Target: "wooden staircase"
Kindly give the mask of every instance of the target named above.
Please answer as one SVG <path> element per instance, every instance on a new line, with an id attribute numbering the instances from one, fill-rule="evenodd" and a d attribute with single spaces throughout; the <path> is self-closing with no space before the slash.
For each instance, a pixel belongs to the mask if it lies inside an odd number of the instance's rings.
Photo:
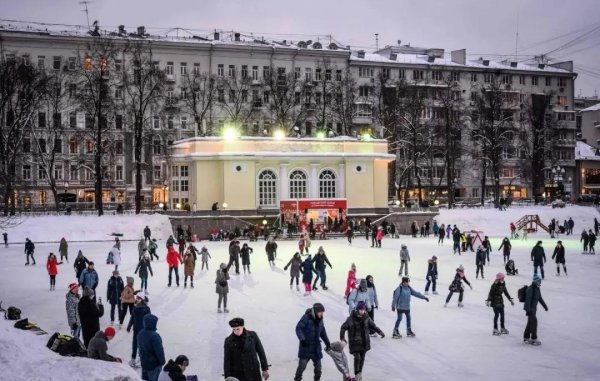
<path id="1" fill-rule="evenodd" d="M 517 230 L 521 230 L 526 227 L 529 232 L 537 232 L 538 226 L 547 232 L 549 232 L 548 227 L 542 223 L 538 215 L 525 215 L 517 221 L 515 225 Z"/>

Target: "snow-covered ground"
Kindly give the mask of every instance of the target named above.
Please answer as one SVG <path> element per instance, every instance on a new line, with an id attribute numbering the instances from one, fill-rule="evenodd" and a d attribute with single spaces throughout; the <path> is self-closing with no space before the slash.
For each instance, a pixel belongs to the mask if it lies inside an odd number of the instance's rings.
<path id="1" fill-rule="evenodd" d="M 600 311 L 600 285 L 596 280 L 600 264 L 600 256 L 581 255 L 579 237 L 561 236 L 567 250 L 566 257 L 569 277 L 556 277 L 551 255 L 556 240 L 541 232 L 529 235 L 529 241 L 513 241 L 513 253 L 520 275 L 506 278 L 509 291 L 516 301 L 517 289 L 531 282 L 532 267 L 528 256 L 536 240 L 542 239 L 548 259 L 542 292 L 550 311 L 539 310 L 539 338 L 543 343 L 540 348 L 522 344 L 522 336 L 526 319 L 521 303 L 506 307 L 506 325 L 511 334 L 498 337 L 491 335 L 493 312 L 484 302 L 495 274 L 503 269 L 501 254 L 496 252 L 502 237 L 508 234 L 508 224 L 526 214 L 539 214 L 542 220 L 575 218 L 575 233 L 593 226 L 593 217 L 600 217 L 595 209 L 575 206 L 562 209 L 543 207 L 514 208 L 502 213 L 494 210 L 443 210 L 437 221 L 459 225 L 461 229 L 482 231 L 490 236 L 494 250 L 485 280 L 475 280 L 474 254 L 452 255 L 450 241 L 438 247 L 434 238 L 416 238 L 384 239 L 382 249 L 370 248 L 370 242 L 359 236 L 350 247 L 345 239 L 313 241 L 311 252 L 323 246 L 334 268 L 327 271 L 329 291 L 317 291 L 308 297 L 289 289 L 289 275 L 282 269 L 297 248 L 294 241 L 280 241 L 275 269 L 268 266 L 263 240 L 253 244 L 252 275 L 231 276 L 228 314 L 217 314 L 214 275 L 219 263 L 228 261 L 227 243 L 202 242 L 211 252 L 210 272 L 196 270 L 195 289 L 179 287 L 166 288 L 168 267 L 164 261 L 164 239 L 169 235 L 168 221 L 164 216 L 74 217 L 31 218 L 9 232 L 10 241 L 23 241 L 26 234 L 35 242 L 58 240 L 63 236 L 70 240 L 110 238 L 108 234 L 120 231 L 126 238 L 137 239 L 146 224 L 163 239 L 159 245 L 161 261 L 152 263 L 156 275 L 149 280 L 150 308 L 159 317 L 158 332 L 162 335 L 167 357 L 185 354 L 192 360 L 186 373 L 198 375 L 200 380 L 211 381 L 222 379 L 223 340 L 231 331 L 227 323 L 234 316 L 244 317 L 248 329 L 256 331 L 261 338 L 270 364 L 272 381 L 292 379 L 297 362 L 298 341 L 294 332 L 295 325 L 305 310 L 318 301 L 325 305 L 325 324 L 331 341 L 339 339 L 339 327 L 348 314 L 343 295 L 348 268 L 352 262 L 356 263 L 359 277 L 374 275 L 380 302 L 374 319 L 387 335 L 385 339 L 375 338 L 367 355 L 363 375 L 364 380 L 398 380 L 421 379 L 468 380 L 472 379 L 503 380 L 509 378 L 523 380 L 596 380 L 600 372 L 600 323 L 596 317 Z M 7 305 L 18 305 L 24 314 L 47 331 L 68 333 L 64 303 L 67 286 L 74 278 L 71 264 L 60 265 L 55 292 L 48 291 L 48 277 L 44 266 L 47 253 L 58 249 L 58 243 L 40 244 L 36 245 L 38 266 L 26 268 L 22 245 L 0 248 L 3 265 L 0 269 L 0 299 Z M 36 346 L 35 341 L 4 340 L 6 327 L 0 327 L 0 364 L 11 363 L 10 372 L 26 367 L 28 380 L 91 379 L 105 373 L 107 380 L 120 370 L 104 363 L 92 368 L 88 360 L 74 359 L 61 363 L 44 347 L 30 359 L 9 353 L 24 351 L 23 346 Z M 427 259 L 434 255 L 439 257 L 439 295 L 430 295 L 430 302 L 412 298 L 412 324 L 416 338 L 390 339 L 396 315 L 390 309 L 392 292 L 398 284 L 398 253 L 401 243 L 407 244 L 411 253 L 410 272 L 413 288 L 423 291 Z M 71 260 L 79 248 L 96 263 L 101 278 L 100 295 L 104 298 L 106 284 L 113 267 L 103 264 L 111 242 L 71 243 Z M 465 290 L 465 308 L 456 308 L 457 294 L 446 309 L 442 306 L 456 267 L 463 263 L 474 290 Z M 128 359 L 131 351 L 131 336 L 123 328 L 109 344 L 109 353 Z M 136 241 L 127 241 L 123 243 L 123 263 L 120 268 L 123 277 L 133 274 L 137 257 Z M 340 377 L 328 356 L 323 359 L 323 380 L 336 380 Z M 74 363 L 67 379 L 57 369 Z M 309 364 L 303 379 L 312 379 L 312 368 Z M 108 311 L 100 322 L 104 328 L 110 321 Z M 0 379 L 23 379 L 0 372 Z M 400 332 L 405 335 L 404 320 Z"/>

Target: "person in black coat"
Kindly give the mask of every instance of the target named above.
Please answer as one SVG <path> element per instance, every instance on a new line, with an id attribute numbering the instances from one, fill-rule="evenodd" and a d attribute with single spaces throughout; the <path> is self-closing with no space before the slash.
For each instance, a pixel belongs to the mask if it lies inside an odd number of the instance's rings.
<path id="1" fill-rule="evenodd" d="M 25 248 L 24 251 L 26 255 L 26 259 L 27 261 L 25 265 L 29 265 L 30 264 L 29 259 L 30 256 L 31 258 L 34 266 L 36 263 L 34 256 L 35 246 L 33 242 L 28 238 L 26 238 Z"/>
<path id="2" fill-rule="evenodd" d="M 312 308 L 307 309 L 305 313 L 299 321 L 296 326 L 295 332 L 299 340 L 299 349 L 298 353 L 299 361 L 295 374 L 294 381 L 301 381 L 303 372 L 306 368 L 309 361 L 313 360 L 314 370 L 314 381 L 320 381 L 322 372 L 321 368 L 322 350 L 320 341 L 323 340 L 326 351 L 330 350 L 330 342 L 327 335 L 323 321 L 324 307 L 321 303 L 315 303 Z"/>
<path id="3" fill-rule="evenodd" d="M 111 325 L 114 325 L 114 321 L 115 305 L 117 308 L 117 317 L 120 317 L 122 312 L 121 311 L 122 308 L 121 303 L 121 294 L 124 289 L 124 284 L 122 279 L 120 275 L 118 270 L 113 271 L 113 276 L 109 280 L 107 286 L 107 300 L 111 307 L 110 312 L 111 321 Z"/>
<path id="4" fill-rule="evenodd" d="M 133 327 L 132 344 L 132 354 L 131 359 L 129 363 L 130 366 L 135 367 L 139 364 L 136 361 L 138 346 L 137 340 L 139 332 L 144 328 L 143 319 L 144 317 L 152 312 L 147 304 L 148 300 L 145 295 L 144 291 L 139 291 L 136 295 L 136 302 L 127 327 L 127 332 L 130 332 Z"/>
<path id="5" fill-rule="evenodd" d="M 563 244 L 562 246 L 562 241 L 558 240 L 552 256 L 552 259 L 556 259 L 555 260 L 557 267 L 557 276 L 560 276 L 560 264 L 562 264 L 565 275 L 569 275 L 567 273 L 565 258 L 565 250 Z"/>
<path id="6" fill-rule="evenodd" d="M 502 273 L 497 273 L 495 282 L 492 285 L 486 301 L 486 305 L 493 308 L 494 314 L 494 321 L 493 319 L 494 326 L 493 335 L 507 334 L 510 332 L 505 327 L 504 300 L 502 295 L 505 295 L 514 307 L 514 302 L 507 290 L 504 280 L 506 276 Z M 500 317 L 500 321 L 501 331 L 498 330 L 498 317 Z"/>
<path id="7" fill-rule="evenodd" d="M 504 265 L 510 258 L 510 257 L 512 246 L 508 237 L 504 237 L 500 246 L 497 251 L 503 250 Z"/>
<path id="8" fill-rule="evenodd" d="M 538 274 L 534 274 L 532 284 L 527 287 L 524 309 L 528 318 L 526 327 L 524 333 L 524 342 L 534 345 L 539 345 L 542 343 L 537 338 L 537 306 L 538 302 L 542 305 L 545 310 L 548 311 L 548 307 L 542 297 L 541 292 L 541 284 L 542 280 Z"/>
<path id="9" fill-rule="evenodd" d="M 365 359 L 366 352 L 370 350 L 370 337 L 369 333 L 371 329 L 379 334 L 381 338 L 385 337 L 384 333 L 378 328 L 366 312 L 366 305 L 363 301 L 359 301 L 356 308 L 342 325 L 340 329 L 340 340 L 346 342 L 345 337 L 346 330 L 348 331 L 349 351 L 354 357 L 354 370 L 356 378 L 360 379 Z"/>
<path id="10" fill-rule="evenodd" d="M 533 261 L 534 269 L 534 274 L 538 274 L 538 267 L 540 268 L 541 278 L 544 279 L 544 270 L 543 266 L 546 261 L 546 258 L 544 250 L 542 246 L 542 241 L 538 241 L 532 250 L 531 255 L 531 261 Z"/>
<path id="11" fill-rule="evenodd" d="M 81 286 L 81 283 L 79 282 L 80 276 L 84 269 L 88 266 L 90 262 L 83 254 L 81 250 L 79 250 L 76 259 L 74 263 L 74 267 L 79 285 Z"/>
<path id="12" fill-rule="evenodd" d="M 595 243 L 597 238 L 595 233 L 593 233 L 591 229 L 590 229 L 588 233 L 589 247 L 589 253 L 591 254 L 595 254 Z"/>
<path id="13" fill-rule="evenodd" d="M 260 340 L 255 332 L 244 329 L 244 320 L 241 318 L 234 318 L 229 323 L 232 329 L 232 333 L 225 339 L 224 348 L 224 377 L 234 377 L 241 381 L 261 381 L 261 377 L 265 380 L 269 379 L 268 367 L 269 367 L 265 352 Z"/>
<path id="14" fill-rule="evenodd" d="M 164 367 L 160 375 L 159 376 L 159 380 L 167 379 L 171 381 L 186 381 L 187 379 L 184 373 L 189 365 L 189 360 L 187 356 L 183 355 L 179 355 L 175 360 L 170 359 Z"/>
<path id="15" fill-rule="evenodd" d="M 320 285 L 323 290 L 327 290 L 326 281 L 326 265 L 328 265 L 332 270 L 332 266 L 327 257 L 322 246 L 320 246 L 314 258 L 315 268 L 317 275 L 312 286 L 313 289 L 316 290 L 318 289 L 316 285 L 318 280 L 321 279 Z"/>
<path id="16" fill-rule="evenodd" d="M 104 308 L 101 302 L 95 303 L 94 300 L 94 291 L 89 288 L 85 288 L 83 295 L 78 304 L 78 313 L 80 318 L 83 340 L 86 349 L 90 341 L 100 329 L 100 323 L 99 318 L 103 316 L 104 312 Z"/>

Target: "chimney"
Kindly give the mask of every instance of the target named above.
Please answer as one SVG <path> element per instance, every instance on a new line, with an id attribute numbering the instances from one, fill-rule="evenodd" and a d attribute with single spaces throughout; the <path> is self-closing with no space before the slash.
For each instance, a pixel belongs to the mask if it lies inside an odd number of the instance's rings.
<path id="1" fill-rule="evenodd" d="M 466 64 L 466 49 L 461 49 L 459 50 L 451 51 L 451 60 L 452 62 L 457 64 L 464 65 Z"/>
<path id="2" fill-rule="evenodd" d="M 137 29 L 137 33 L 140 37 L 141 36 L 145 35 L 145 26 L 138 26 Z"/>
<path id="3" fill-rule="evenodd" d="M 215 31 L 214 34 L 214 39 L 215 41 L 219 41 L 220 40 L 220 36 L 219 32 Z"/>
<path id="4" fill-rule="evenodd" d="M 236 32 L 234 35 L 235 41 L 238 42 L 240 41 L 240 33 Z"/>
<path id="5" fill-rule="evenodd" d="M 118 29 L 119 34 L 125 35 L 127 33 L 125 29 L 125 26 L 124 25 L 120 25 L 119 24 Z"/>
<path id="6" fill-rule="evenodd" d="M 518 62 L 510 62 L 510 66 L 513 68 L 516 68 L 518 66 Z"/>
<path id="7" fill-rule="evenodd" d="M 482 60 L 482 64 L 485 66 L 489 66 L 489 60 L 484 60 L 486 59 Z"/>
<path id="8" fill-rule="evenodd" d="M 435 61 L 435 56 L 428 56 L 428 63 L 434 63 Z"/>
<path id="9" fill-rule="evenodd" d="M 365 52 L 364 50 L 360 50 L 357 52 L 358 58 L 363 58 L 364 60 L 365 56 Z"/>

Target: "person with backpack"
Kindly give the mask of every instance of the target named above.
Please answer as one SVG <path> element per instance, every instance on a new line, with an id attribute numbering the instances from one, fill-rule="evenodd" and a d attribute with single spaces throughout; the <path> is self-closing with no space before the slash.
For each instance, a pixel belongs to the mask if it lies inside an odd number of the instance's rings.
<path id="1" fill-rule="evenodd" d="M 544 263 L 546 262 L 546 258 L 544 250 L 542 246 L 542 241 L 538 241 L 532 250 L 531 255 L 531 261 L 533 262 L 534 270 L 534 274 L 538 274 L 538 267 L 540 268 L 541 278 L 544 279 Z"/>
<path id="2" fill-rule="evenodd" d="M 81 250 L 79 250 L 76 259 L 74 263 L 74 267 L 77 279 L 79 283 L 79 281 L 81 274 L 90 262 L 83 254 Z M 78 284 L 81 285 L 81 283 Z"/>
<path id="3" fill-rule="evenodd" d="M 148 381 L 157 381 L 162 368 L 166 361 L 165 360 L 164 350 L 161 337 L 157 331 L 157 327 L 158 317 L 150 313 L 144 316 L 143 321 L 143 328 L 138 335 L 139 355 L 141 364 L 142 372 L 146 372 Z"/>
<path id="4" fill-rule="evenodd" d="M 148 246 L 148 252 L 150 256 L 150 260 L 153 261 L 155 256 L 157 261 L 158 259 L 159 261 L 159 257 L 157 254 L 157 245 L 156 240 L 157 239 L 153 238 L 149 241 Z"/>
<path id="5" fill-rule="evenodd" d="M 565 275 L 569 275 L 567 273 L 565 258 L 565 249 L 563 245 L 562 246 L 562 241 L 558 240 L 551 259 L 555 260 L 557 271 L 557 276 L 560 276 L 560 264 L 562 264 Z"/>
<path id="6" fill-rule="evenodd" d="M 83 292 L 83 295 L 78 304 L 78 312 L 80 320 L 84 346 L 87 348 L 90 341 L 100 329 L 100 325 L 99 318 L 104 315 L 104 306 L 101 304 L 101 298 L 97 304 L 95 301 L 95 297 L 93 289 L 86 287 Z"/>
<path id="7" fill-rule="evenodd" d="M 505 319 L 503 295 L 507 297 L 511 304 L 514 306 L 514 302 L 507 290 L 504 280 L 506 276 L 502 273 L 498 273 L 495 280 L 492 285 L 486 301 L 486 306 L 493 308 L 494 315 L 493 324 L 494 328 L 493 335 L 508 334 L 509 332 L 505 327 Z M 498 330 L 498 317 L 500 317 L 500 323 L 501 331 Z"/>
<path id="8" fill-rule="evenodd" d="M 410 262 L 410 257 L 409 252 L 406 245 L 402 244 L 401 247 L 400 254 L 399 252 L 400 258 L 400 269 L 397 276 L 401 276 L 402 274 L 403 268 L 404 270 L 404 275 L 408 277 L 408 262 Z"/>
<path id="9" fill-rule="evenodd" d="M 402 319 L 402 315 L 406 315 L 407 332 L 407 336 L 414 337 L 415 335 L 411 328 L 410 300 L 412 296 L 429 301 L 429 298 L 416 291 L 409 286 L 410 278 L 404 276 L 401 283 L 394 291 L 392 301 L 392 311 L 397 311 L 397 318 L 394 327 L 393 338 L 397 339 L 402 337 L 398 330 Z"/>
<path id="10" fill-rule="evenodd" d="M 148 272 L 153 277 L 153 273 L 150 262 L 150 256 L 146 253 L 140 260 L 133 274 L 138 274 L 139 271 L 139 276 L 141 281 L 140 285 L 140 289 L 147 292 L 148 282 Z"/>
<path id="11" fill-rule="evenodd" d="M 178 269 L 180 264 L 183 263 L 183 259 L 179 253 L 175 249 L 172 245 L 168 250 L 166 258 L 169 269 L 168 282 L 168 287 L 171 287 L 172 281 L 172 273 L 175 272 L 175 278 L 177 287 L 179 287 L 179 278 Z"/>
<path id="12" fill-rule="evenodd" d="M 470 288 L 472 291 L 472 286 L 465 276 L 464 272 L 464 268 L 461 264 L 456 270 L 456 273 L 454 279 L 449 287 L 449 293 L 447 297 L 445 302 L 444 307 L 448 307 L 447 306 L 452 297 L 455 292 L 459 293 L 458 307 L 464 307 L 463 300 L 464 289 L 462 285 L 463 280 Z"/>
<path id="13" fill-rule="evenodd" d="M 196 260 L 194 256 L 189 248 L 187 249 L 183 263 L 184 261 L 184 288 L 187 288 L 187 282 L 188 276 L 190 279 L 190 284 L 191 288 L 194 288 L 193 279 L 194 281 L 195 264 Z"/>
<path id="14" fill-rule="evenodd" d="M 359 282 L 359 287 L 351 291 L 347 299 L 348 309 L 350 314 L 355 310 L 359 302 L 364 302 L 367 310 L 372 309 L 371 299 L 370 299 L 368 291 L 368 283 L 366 279 L 361 279 Z"/>
<path id="15" fill-rule="evenodd" d="M 46 268 L 50 278 L 50 291 L 51 291 L 55 290 L 56 278 L 57 273 L 58 275 L 58 270 L 57 266 L 61 264 L 62 264 L 62 262 L 58 263 L 56 256 L 52 253 L 50 253 L 47 259 L 47 261 Z"/>
<path id="16" fill-rule="evenodd" d="M 481 272 L 482 279 L 484 279 L 484 268 L 486 257 L 485 251 L 481 245 L 479 245 L 475 256 L 476 262 L 476 278 L 477 280 L 480 272 Z"/>
<path id="17" fill-rule="evenodd" d="M 187 379 L 184 373 L 189 365 L 189 360 L 187 356 L 183 355 L 178 355 L 175 360 L 170 359 L 163 368 L 159 376 L 158 381 L 186 381 Z"/>
<path id="18" fill-rule="evenodd" d="M 26 266 L 30 264 L 29 260 L 30 256 L 32 260 L 32 265 L 35 265 L 36 263 L 34 256 L 35 246 L 33 242 L 28 238 L 26 238 L 25 249 L 24 251 L 27 259 Z"/>
<path id="19" fill-rule="evenodd" d="M 512 246 L 510 241 L 508 237 L 504 237 L 500 246 L 498 249 L 499 252 L 502 248 L 504 263 L 505 264 L 510 258 L 510 257 Z"/>
<path id="20" fill-rule="evenodd" d="M 322 246 L 319 246 L 318 250 L 314 257 L 315 267 L 316 273 L 317 275 L 312 286 L 313 290 L 318 290 L 317 286 L 317 281 L 321 280 L 320 281 L 320 285 L 323 290 L 327 290 L 326 281 L 326 265 L 328 265 L 332 270 L 332 266 L 327 257 Z"/>
<path id="21" fill-rule="evenodd" d="M 69 286 L 69 290 L 66 296 L 65 304 L 68 324 L 70 328 L 72 337 L 79 338 L 81 330 L 81 324 L 78 311 L 78 305 L 80 300 L 79 291 L 79 287 L 78 283 L 71 283 Z"/>
<path id="22" fill-rule="evenodd" d="M 269 366 L 264 349 L 258 336 L 255 332 L 244 329 L 244 319 L 238 317 L 229 321 L 229 325 L 232 329 L 232 333 L 225 339 L 224 346 L 224 377 L 234 377 L 241 381 L 260 381 L 262 379 L 267 380 L 269 376 L 268 370 Z"/>
<path id="23" fill-rule="evenodd" d="M 218 308 L 217 312 L 219 313 L 223 312 L 228 313 L 229 311 L 227 308 L 227 295 L 229 290 L 228 285 L 228 281 L 230 278 L 228 271 L 229 271 L 229 267 L 225 263 L 221 263 L 219 269 L 217 270 L 215 282 L 216 286 L 216 292 L 218 295 Z M 221 310 L 221 303 L 223 303 L 223 310 Z"/>
<path id="24" fill-rule="evenodd" d="M 270 237 L 266 245 L 265 246 L 265 250 L 267 254 L 269 264 L 273 266 L 275 265 L 274 261 L 276 256 L 277 247 L 277 243 L 275 241 L 273 237 Z M 301 256 L 303 253 L 301 250 L 300 252 Z"/>
<path id="25" fill-rule="evenodd" d="M 122 315 L 121 295 L 124 289 L 123 281 L 118 270 L 114 270 L 111 277 L 108 281 L 107 286 L 107 296 L 106 298 L 111 307 L 110 312 L 111 326 L 115 325 L 114 324 L 115 316 L 115 306 L 117 311 L 117 319 Z"/>
<path id="26" fill-rule="evenodd" d="M 99 281 L 98 273 L 96 271 L 94 267 L 94 262 L 90 261 L 87 268 L 83 270 L 80 276 L 79 280 L 81 285 L 84 289 L 88 287 L 95 292 L 97 286 Z"/>
<path id="27" fill-rule="evenodd" d="M 438 274 L 437 269 L 437 257 L 432 255 L 432 258 L 428 260 L 428 265 L 426 277 L 427 282 L 425 288 L 424 294 L 428 296 L 430 284 L 432 286 L 432 293 L 437 296 L 436 286 Z"/>
<path id="28" fill-rule="evenodd" d="M 356 310 L 352 311 L 350 315 L 342 325 L 340 329 L 340 340 L 346 343 L 345 335 L 348 331 L 349 352 L 354 356 L 354 371 L 356 380 L 362 380 L 362 372 L 365 360 L 366 352 L 370 350 L 370 336 L 365 334 L 371 330 L 378 333 L 382 339 L 386 336 L 375 324 L 366 312 L 367 307 L 365 303 L 361 301 L 356 305 Z"/>
<path id="29" fill-rule="evenodd" d="M 524 300 L 524 308 L 527 318 L 527 324 L 524 333 L 524 342 L 533 345 L 540 345 L 541 343 L 537 337 L 537 329 L 538 323 L 536 313 L 537 315 L 537 304 L 540 303 L 547 312 L 548 308 L 542 297 L 541 290 L 541 284 L 542 280 L 538 274 L 534 274 L 532 284 L 525 288 L 519 289 L 519 301 Z"/>
<path id="30" fill-rule="evenodd" d="M 116 333 L 113 327 L 109 326 L 103 331 L 99 330 L 91 340 L 87 349 L 88 358 L 93 359 L 111 362 L 116 362 L 120 363 L 122 362 L 121 358 L 111 356 L 107 352 L 108 348 L 107 343 L 114 338 Z"/>
<path id="31" fill-rule="evenodd" d="M 133 286 L 134 284 L 134 278 L 127 276 L 126 279 L 126 284 L 123 289 L 120 296 L 121 306 L 121 313 L 119 316 L 119 329 L 122 326 L 126 315 L 128 310 L 130 315 L 133 315 L 133 311 L 135 303 L 135 291 Z"/>
<path id="32" fill-rule="evenodd" d="M 65 238 L 63 237 L 62 237 L 59 244 L 59 250 L 61 263 L 63 261 L 63 257 L 65 259 L 68 264 L 68 244 Z"/>
<path id="33" fill-rule="evenodd" d="M 348 272 L 346 284 L 345 295 L 344 295 L 347 300 L 348 296 L 352 290 L 356 289 L 356 264 L 352 263 L 349 271 Z"/>
<path id="34" fill-rule="evenodd" d="M 296 291 L 300 291 L 299 287 L 299 283 L 300 267 L 303 261 L 302 261 L 300 253 L 296 252 L 287 264 L 285 265 L 284 270 L 287 270 L 290 266 L 290 288 L 292 290 L 294 278 L 296 283 Z"/>
<path id="35" fill-rule="evenodd" d="M 322 369 L 321 360 L 323 356 L 322 353 L 321 340 L 325 343 L 325 351 L 329 351 L 331 347 L 329 339 L 323 322 L 325 309 L 321 303 L 315 303 L 311 308 L 307 309 L 296 325 L 295 332 L 299 342 L 298 359 L 299 357 L 298 366 L 295 373 L 294 381 L 301 381 L 303 373 L 307 366 L 309 361 L 312 361 L 314 366 L 314 380 L 317 381 L 321 380 Z"/>
<path id="36" fill-rule="evenodd" d="M 148 305 L 148 299 L 144 292 L 145 291 L 139 291 L 135 296 L 135 305 L 126 330 L 130 333 L 133 327 L 132 344 L 132 354 L 130 362 L 129 360 L 129 365 L 134 368 L 139 367 L 139 364 L 136 359 L 138 350 L 138 335 L 143 327 L 143 320 L 145 316 L 151 313 L 151 311 Z"/>

